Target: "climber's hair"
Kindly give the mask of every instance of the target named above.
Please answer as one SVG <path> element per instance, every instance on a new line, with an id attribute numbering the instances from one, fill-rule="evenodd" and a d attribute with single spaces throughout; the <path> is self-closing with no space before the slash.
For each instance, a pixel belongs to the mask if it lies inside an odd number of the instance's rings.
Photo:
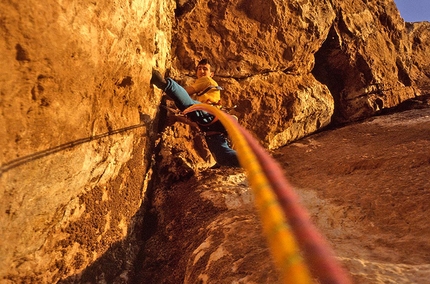
<path id="1" fill-rule="evenodd" d="M 208 59 L 206 58 L 201 59 L 198 63 L 198 65 L 205 65 L 207 64 L 211 65 Z"/>
<path id="2" fill-rule="evenodd" d="M 198 66 L 201 65 L 206 65 L 206 64 L 210 65 L 212 73 L 215 69 L 215 66 L 211 64 L 209 60 L 206 58 L 204 58 L 200 60 L 197 65 L 196 68 L 196 70 Z"/>

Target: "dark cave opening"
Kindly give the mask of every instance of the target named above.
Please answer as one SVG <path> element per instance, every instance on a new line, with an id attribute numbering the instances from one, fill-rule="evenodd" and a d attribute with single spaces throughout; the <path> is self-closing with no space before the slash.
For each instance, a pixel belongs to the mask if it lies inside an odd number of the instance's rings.
<path id="1" fill-rule="evenodd" d="M 348 62 L 348 57 L 342 50 L 339 37 L 334 27 L 332 27 L 325 41 L 319 50 L 315 54 L 315 65 L 312 71 L 312 73 L 317 80 L 328 87 L 334 99 L 334 113 L 332 117 L 332 124 L 336 124 L 345 119 L 342 109 L 342 93 L 345 88 L 348 76 L 351 71 L 351 67 Z"/>
<path id="2" fill-rule="evenodd" d="M 320 48 L 315 54 L 315 64 L 312 73 L 317 80 L 328 87 L 334 99 L 334 113 L 332 117 L 332 125 L 337 125 L 349 122 L 351 114 L 349 108 L 351 98 L 350 95 L 353 90 L 368 85 L 372 81 L 371 68 L 360 53 L 349 54 L 347 48 L 341 45 L 343 39 L 339 38 L 337 29 L 342 27 L 342 23 L 339 23 L 337 28 L 333 25 L 325 41 Z"/>

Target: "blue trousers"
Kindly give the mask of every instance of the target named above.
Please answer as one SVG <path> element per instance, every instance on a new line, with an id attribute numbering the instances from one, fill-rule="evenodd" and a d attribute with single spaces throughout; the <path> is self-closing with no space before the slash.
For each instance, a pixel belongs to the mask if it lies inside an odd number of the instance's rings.
<path id="1" fill-rule="evenodd" d="M 229 147 L 226 137 L 226 131 L 222 124 L 218 121 L 217 121 L 209 126 L 203 126 L 206 124 L 210 124 L 215 117 L 212 115 L 204 111 L 195 111 L 187 115 L 190 119 L 198 124 L 203 132 L 211 131 L 212 132 L 219 132 L 219 134 L 205 135 L 205 139 L 207 143 L 208 147 L 217 163 L 222 166 L 240 167 L 236 151 L 235 151 Z M 192 99 L 188 94 L 186 90 L 172 79 L 167 77 L 167 85 L 164 91 L 175 103 L 179 110 L 183 111 L 187 108 L 195 104 L 201 103 Z"/>

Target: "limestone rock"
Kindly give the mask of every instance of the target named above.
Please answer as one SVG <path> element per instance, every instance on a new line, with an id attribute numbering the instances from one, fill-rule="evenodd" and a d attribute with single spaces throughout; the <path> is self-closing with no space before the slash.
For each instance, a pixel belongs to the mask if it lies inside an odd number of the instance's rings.
<path id="1" fill-rule="evenodd" d="M 420 22 L 418 23 L 407 23 L 407 27 L 408 33 L 412 42 L 412 54 L 411 58 L 413 62 L 417 67 L 420 71 L 417 77 L 416 82 L 418 88 L 421 92 L 421 94 L 430 94 L 430 59 L 428 55 L 430 51 L 430 45 L 429 47 L 430 37 L 430 22 Z"/>
<path id="2" fill-rule="evenodd" d="M 428 173 L 430 166 L 428 150 L 429 145 L 430 107 L 372 118 L 358 123 L 312 135 L 271 152 L 285 170 L 285 174 L 299 196 L 302 205 L 309 213 L 313 222 L 333 248 L 337 257 L 351 275 L 354 283 L 427 283 L 430 276 L 429 253 L 430 226 L 427 217 L 430 209 L 427 205 L 430 200 Z M 253 207 L 253 195 L 241 169 L 209 169 L 171 184 L 167 175 L 160 176 L 153 194 L 151 223 L 155 229 L 144 246 L 141 273 L 136 279 L 136 283 L 143 283 L 150 278 L 155 283 L 279 283 L 278 274 L 271 261 L 265 239 L 261 237 L 261 226 Z M 182 171 L 173 165 L 172 172 Z"/>
<path id="3" fill-rule="evenodd" d="M 140 267 L 140 272 L 136 277 L 136 283 L 146 283 L 145 279 L 151 279 L 152 283 L 209 283 L 215 281 L 247 283 L 278 283 L 278 274 L 272 262 L 266 242 L 261 233 L 261 228 L 254 207 L 252 194 L 247 184 L 245 175 L 239 170 L 218 169 L 204 171 L 169 187 L 167 179 L 161 178 L 160 186 L 155 190 L 151 212 L 155 229 L 154 233 L 148 240 L 142 253 L 145 257 Z"/>
<path id="4" fill-rule="evenodd" d="M 140 220 L 133 217 L 139 214 L 147 185 L 155 137 L 160 92 L 154 92 L 149 83 L 152 66 L 165 64 L 170 51 L 170 36 L 174 2 L 165 1 L 157 2 L 143 1 L 139 2 L 119 1 L 76 2 L 78 1 L 2 1 L 0 5 L 0 134 L 1 138 L 0 207 L 0 283 L 54 283 L 60 279 L 75 275 L 91 265 L 105 266 L 108 253 L 122 259 L 109 264 L 114 275 L 132 265 L 123 259 L 132 259 L 136 252 L 133 231 Z"/>
<path id="5" fill-rule="evenodd" d="M 216 79 L 225 89 L 223 100 L 226 107 L 236 106 L 232 112 L 237 115 L 241 124 L 248 129 L 269 149 L 276 149 L 334 123 L 350 122 L 377 114 L 410 98 L 424 97 L 429 91 L 429 23 L 404 23 L 391 0 L 377 2 L 344 0 L 322 1 L 227 0 L 105 1 L 21 1 L 13 0 L 0 3 L 0 190 L 0 280 L 6 283 L 26 282 L 45 283 L 99 282 L 118 283 L 131 282 L 141 261 L 148 261 L 139 249 L 157 227 L 151 223 L 151 214 L 167 216 L 172 212 L 146 212 L 146 201 L 157 202 L 156 188 L 175 187 L 176 182 L 192 180 L 214 163 L 202 139 L 195 130 L 176 121 L 166 121 L 166 114 L 159 108 L 163 93 L 149 85 L 151 69 L 155 67 L 179 80 L 190 81 L 195 64 L 200 57 L 209 57 L 216 67 Z M 258 276 L 248 264 L 249 259 L 267 259 L 265 249 L 258 238 L 258 226 L 248 201 L 241 202 L 241 193 L 220 190 L 218 195 L 208 198 L 210 191 L 197 181 L 192 201 L 208 207 L 195 207 L 194 216 L 209 207 L 213 215 L 192 221 L 202 229 L 196 233 L 191 225 L 184 236 L 189 237 L 188 259 L 184 262 L 187 282 L 227 274 L 226 262 L 236 259 L 235 271 L 251 275 L 243 281 L 262 283 L 261 279 L 275 280 L 269 263 L 261 265 L 267 269 L 267 274 Z M 234 248 L 235 231 L 251 244 Z M 239 230 L 243 227 L 256 229 L 249 236 Z M 183 191 L 176 202 L 189 202 Z M 184 205 L 174 215 L 188 214 Z M 165 255 L 158 258 L 162 263 L 170 258 Z M 164 204 L 154 208 L 166 211 Z M 229 206 L 240 203 L 236 211 Z M 206 250 L 206 243 L 214 246 Z"/>
<path id="6" fill-rule="evenodd" d="M 184 1 L 177 9 L 178 21 L 174 38 L 174 51 L 176 56 L 172 66 L 182 73 L 191 72 L 199 58 L 209 57 L 216 67 L 217 80 L 225 87 L 224 102 L 227 107 L 237 105 L 237 115 L 244 126 L 251 131 L 269 148 L 277 148 L 326 126 L 331 122 L 336 123 L 350 122 L 374 115 L 384 109 L 391 108 L 408 99 L 424 94 L 422 81 L 428 81 L 429 77 L 413 57 L 423 57 L 425 53 L 413 46 L 404 21 L 400 16 L 392 0 L 381 3 L 349 1 L 268 1 L 256 0 L 243 2 L 244 1 Z M 428 26 L 424 25 L 420 30 L 428 30 Z"/>
<path id="7" fill-rule="evenodd" d="M 304 4 L 273 1 L 220 1 L 208 3 L 201 1 L 187 3 L 192 9 L 183 10 L 178 20 L 177 31 L 174 36 L 176 60 L 174 66 L 182 71 L 193 70 L 198 58 L 209 57 L 216 67 L 216 78 L 225 89 L 224 96 L 224 103 L 228 108 L 237 105 L 236 114 L 242 125 L 254 132 L 263 143 L 270 148 L 275 148 L 327 125 L 330 121 L 333 110 L 333 100 L 329 95 L 328 89 L 314 78 L 310 73 L 314 65 L 314 54 L 323 43 L 335 18 L 335 12 L 329 3 L 308 3 Z"/>

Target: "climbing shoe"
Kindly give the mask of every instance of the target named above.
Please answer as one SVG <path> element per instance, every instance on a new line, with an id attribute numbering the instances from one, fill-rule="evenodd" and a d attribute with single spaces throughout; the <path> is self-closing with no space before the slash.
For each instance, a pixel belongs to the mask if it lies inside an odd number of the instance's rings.
<path id="1" fill-rule="evenodd" d="M 156 86 L 160 89 L 163 90 L 166 88 L 167 84 L 166 80 L 164 78 L 158 70 L 154 69 L 152 69 L 152 78 L 151 76 L 150 84 L 152 84 Z"/>

